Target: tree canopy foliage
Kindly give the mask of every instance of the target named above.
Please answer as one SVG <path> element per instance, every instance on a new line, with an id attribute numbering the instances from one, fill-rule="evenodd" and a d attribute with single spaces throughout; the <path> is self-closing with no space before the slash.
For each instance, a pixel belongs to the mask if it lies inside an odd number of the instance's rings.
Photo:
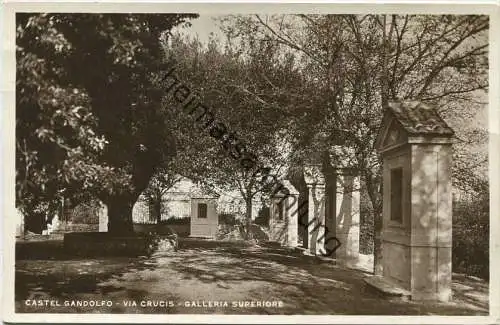
<path id="1" fill-rule="evenodd" d="M 145 188 L 156 168 L 175 155 L 175 136 L 165 116 L 165 108 L 161 104 L 162 90 L 153 82 L 164 57 L 160 41 L 169 37 L 170 29 L 197 15 L 188 14 L 49 14 L 28 13 L 17 15 L 16 143 L 17 205 L 25 214 L 32 215 L 39 210 L 54 212 L 59 198 L 63 196 L 78 200 L 87 195 L 99 196 L 109 207 L 111 231 L 131 230 L 131 208 L 140 192 Z"/>
<path id="2" fill-rule="evenodd" d="M 220 21 L 225 40 L 210 40 L 206 45 L 170 31 L 197 16 L 190 14 L 30 14 L 17 16 L 17 74 L 16 159 L 17 205 L 29 215 L 54 203 L 62 196 L 78 201 L 89 195 L 97 196 L 108 205 L 111 230 L 131 229 L 131 207 L 143 190 L 155 201 L 179 174 L 222 190 L 237 190 L 247 203 L 247 220 L 250 216 L 252 199 L 269 193 L 257 180 L 263 176 L 246 172 L 231 157 L 222 144 L 196 125 L 192 117 L 181 113 L 178 104 L 166 95 L 161 80 L 163 63 L 175 61 L 176 73 L 228 129 L 231 134 L 245 143 L 261 165 L 271 167 L 278 177 L 293 176 L 305 163 L 321 163 L 325 169 L 344 164 L 359 169 L 369 196 L 377 227 L 380 231 L 381 195 L 380 161 L 374 146 L 384 104 L 395 99 L 416 99 L 435 105 L 457 133 L 453 169 L 455 186 L 467 192 L 484 192 L 487 188 L 484 171 L 487 133 L 483 125 L 472 123 L 480 114 L 488 86 L 487 35 L 489 25 L 488 16 L 452 15 L 248 15 L 223 16 Z"/>
<path id="3" fill-rule="evenodd" d="M 203 145 L 195 155 L 204 161 L 204 166 L 193 166 L 188 176 L 217 191 L 227 192 L 236 190 L 246 203 L 247 221 L 251 220 L 252 200 L 266 194 L 269 189 L 264 188 L 259 180 L 263 175 L 252 170 L 244 170 L 233 157 L 230 150 L 225 149 L 225 142 L 237 140 L 244 144 L 262 167 L 271 167 L 274 174 L 284 175 L 290 156 L 286 149 L 287 141 L 285 132 L 287 119 L 282 117 L 287 112 L 279 108 L 284 105 L 293 105 L 293 101 L 285 93 L 277 94 L 274 89 L 286 89 L 303 84 L 296 80 L 301 77 L 290 62 L 281 62 L 275 49 L 263 46 L 253 48 L 250 53 L 243 53 L 240 49 L 224 48 L 213 39 L 205 46 L 196 40 L 183 39 L 179 36 L 172 39 L 166 51 L 168 56 L 175 59 L 177 73 L 192 90 L 198 93 L 203 104 L 210 108 L 217 122 L 224 124 L 227 129 L 227 137 L 219 141 L 210 138 L 209 132 L 204 132 L 201 127 L 185 128 L 185 133 L 193 132 L 187 139 L 193 139 L 197 135 L 197 141 Z M 187 122 L 194 126 L 194 118 L 185 116 Z"/>
<path id="4" fill-rule="evenodd" d="M 348 166 L 358 169 L 368 192 L 375 217 L 375 260 L 378 273 L 381 259 L 380 239 L 382 202 L 381 195 L 381 165 L 374 144 L 385 103 L 390 100 L 406 99 L 423 101 L 436 107 L 458 134 L 454 151 L 453 181 L 457 189 L 471 193 L 484 193 L 487 189 L 487 178 L 484 172 L 487 161 L 486 151 L 487 133 L 485 126 L 475 120 L 483 117 L 488 80 L 488 36 L 489 21 L 487 16 L 453 15 L 239 15 L 222 18 L 224 32 L 237 42 L 233 45 L 242 51 L 261 46 L 278 49 L 283 61 L 291 62 L 303 77 L 301 84 L 290 88 L 272 88 L 278 99 L 281 93 L 293 99 L 293 105 L 278 104 L 288 118 L 287 129 L 293 144 L 294 164 L 300 168 L 304 163 L 321 163 L 324 170 L 336 166 Z"/>

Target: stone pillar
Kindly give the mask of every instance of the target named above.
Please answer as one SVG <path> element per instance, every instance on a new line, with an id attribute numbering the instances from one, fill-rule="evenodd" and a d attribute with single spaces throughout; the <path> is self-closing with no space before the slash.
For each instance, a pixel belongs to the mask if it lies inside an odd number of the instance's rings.
<path id="1" fill-rule="evenodd" d="M 286 246 L 292 247 L 296 247 L 298 244 L 298 222 L 299 212 L 298 208 L 299 194 L 291 184 L 287 181 L 286 185 L 289 191 L 290 196 L 286 197 L 286 207 L 285 211 L 287 232 L 286 241 Z"/>
<path id="2" fill-rule="evenodd" d="M 307 229 L 306 235 L 308 238 L 307 242 L 308 242 L 309 253 L 316 255 L 324 255 L 326 252 L 324 242 L 325 244 L 325 180 L 319 165 L 311 165 L 304 168 L 304 176 L 308 189 L 308 218 L 306 227 Z"/>
<path id="3" fill-rule="evenodd" d="M 291 247 L 296 247 L 298 244 L 298 205 L 299 193 L 288 180 L 283 180 L 281 185 L 271 198 L 270 213 L 269 225 L 270 227 L 270 240 L 279 242 L 283 245 Z"/>
<path id="4" fill-rule="evenodd" d="M 108 214 L 107 207 L 104 203 L 100 202 L 101 204 L 101 206 L 98 211 L 99 223 L 99 232 L 107 232 L 108 230 Z"/>
<path id="5" fill-rule="evenodd" d="M 269 236 L 271 241 L 278 242 L 283 245 L 286 244 L 286 225 L 284 216 L 286 200 L 281 192 L 279 192 L 274 194 L 271 198 L 270 214 L 269 225 L 270 229 Z"/>
<path id="6" fill-rule="evenodd" d="M 336 256 L 336 241 L 333 239 L 336 238 L 336 174 L 330 169 L 324 172 L 325 178 L 325 236 L 326 234 L 325 242 L 326 252 L 328 257 L 335 258 Z"/>
<path id="7" fill-rule="evenodd" d="M 336 214 L 335 218 L 336 224 L 336 237 L 341 244 L 336 251 L 336 259 L 350 266 L 356 265 L 359 260 L 360 217 L 360 179 L 354 172 L 348 169 L 337 169 L 336 178 Z"/>
<path id="8" fill-rule="evenodd" d="M 61 224 L 59 216 L 59 213 L 56 213 L 51 221 L 51 223 L 47 224 L 47 234 L 49 235 L 56 232 L 60 231 Z"/>
<path id="9" fill-rule="evenodd" d="M 17 208 L 16 209 L 16 237 L 24 239 L 25 232 L 24 217 L 23 213 Z"/>

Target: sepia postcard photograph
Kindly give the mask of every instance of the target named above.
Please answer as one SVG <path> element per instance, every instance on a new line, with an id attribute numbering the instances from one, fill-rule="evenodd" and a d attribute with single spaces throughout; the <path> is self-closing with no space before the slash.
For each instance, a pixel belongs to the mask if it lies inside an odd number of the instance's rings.
<path id="1" fill-rule="evenodd" d="M 273 4 L 8 2 L 3 4 L 2 166 L 3 262 L 3 309 L 5 322 L 240 323 L 499 323 L 498 234 L 500 144 L 498 6 L 485 4 L 395 5 L 315 3 L 305 4 Z"/>

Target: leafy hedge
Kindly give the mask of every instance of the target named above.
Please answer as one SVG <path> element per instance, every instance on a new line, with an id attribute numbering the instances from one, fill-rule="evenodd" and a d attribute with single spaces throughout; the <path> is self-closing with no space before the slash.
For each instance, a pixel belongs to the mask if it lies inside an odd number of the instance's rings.
<path id="1" fill-rule="evenodd" d="M 373 254 L 374 250 L 374 215 L 371 203 L 366 188 L 364 187 L 364 183 L 362 183 L 362 189 L 360 192 L 360 236 L 359 249 L 361 254 Z"/>
<path id="2" fill-rule="evenodd" d="M 237 224 L 238 223 L 237 219 L 238 219 L 236 215 L 233 213 L 220 213 L 218 216 L 218 223 L 221 225 L 230 225 L 232 226 Z"/>
<path id="3" fill-rule="evenodd" d="M 160 221 L 160 224 L 171 225 L 189 225 L 191 220 L 190 216 L 186 216 L 188 217 L 178 217 L 180 218 L 173 217 L 166 219 Z"/>
<path id="4" fill-rule="evenodd" d="M 488 280 L 489 276 L 489 201 L 488 192 L 479 197 L 454 202 L 453 211 L 453 241 L 452 262 L 453 272 L 476 276 Z"/>
<path id="5" fill-rule="evenodd" d="M 99 213 L 102 208 L 101 203 L 97 200 L 91 200 L 89 201 L 80 203 L 72 209 L 68 211 L 70 219 L 73 223 L 90 224 L 99 224 Z"/>
<path id="6" fill-rule="evenodd" d="M 369 213 L 365 214 L 361 214 L 360 227 L 360 233 L 359 252 L 362 254 L 373 254 L 374 250 L 374 219 L 373 214 Z"/>

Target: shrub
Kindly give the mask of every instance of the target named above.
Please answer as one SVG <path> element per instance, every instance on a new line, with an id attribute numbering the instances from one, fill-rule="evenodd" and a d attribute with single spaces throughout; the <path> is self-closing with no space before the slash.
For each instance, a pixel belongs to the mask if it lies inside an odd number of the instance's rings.
<path id="1" fill-rule="evenodd" d="M 359 249 L 361 254 L 373 254 L 374 250 L 374 218 L 373 213 L 368 213 L 364 214 L 361 214 L 360 227 L 360 238 Z"/>
<path id="2" fill-rule="evenodd" d="M 453 237 L 452 264 L 454 272 L 463 273 L 480 277 L 487 280 L 489 276 L 489 198 L 487 193 L 482 196 L 462 201 L 454 202 L 453 211 Z"/>
<path id="3" fill-rule="evenodd" d="M 92 224 L 99 224 L 99 213 L 102 208 L 101 203 L 97 200 L 89 200 L 91 201 L 81 203 L 77 205 L 69 211 L 71 220 L 73 223 Z"/>
<path id="4" fill-rule="evenodd" d="M 374 214 L 368 193 L 363 186 L 360 195 L 360 254 L 373 254 L 374 250 Z M 364 182 L 362 185 L 364 186 Z"/>
<path id="5" fill-rule="evenodd" d="M 157 252 L 178 251 L 178 234 L 173 230 L 169 228 L 167 233 L 161 234 L 154 232 L 150 232 L 145 235 L 146 240 L 146 253 L 149 255 Z"/>
<path id="6" fill-rule="evenodd" d="M 217 240 L 241 240 L 248 241 L 248 239 L 256 243 L 259 242 L 264 242 L 269 240 L 269 236 L 264 229 L 260 226 L 255 224 L 251 224 L 249 228 L 245 225 L 241 224 L 230 225 L 224 224 L 219 224 L 218 231 L 216 237 Z"/>
<path id="7" fill-rule="evenodd" d="M 161 220 L 159 224 L 172 225 L 189 225 L 190 223 L 191 218 L 188 216 L 184 217 L 179 217 L 181 218 L 172 217 L 167 219 Z"/>
<path id="8" fill-rule="evenodd" d="M 235 214 L 233 213 L 220 213 L 218 216 L 218 223 L 221 225 L 234 225 L 237 223 L 237 219 Z"/>

